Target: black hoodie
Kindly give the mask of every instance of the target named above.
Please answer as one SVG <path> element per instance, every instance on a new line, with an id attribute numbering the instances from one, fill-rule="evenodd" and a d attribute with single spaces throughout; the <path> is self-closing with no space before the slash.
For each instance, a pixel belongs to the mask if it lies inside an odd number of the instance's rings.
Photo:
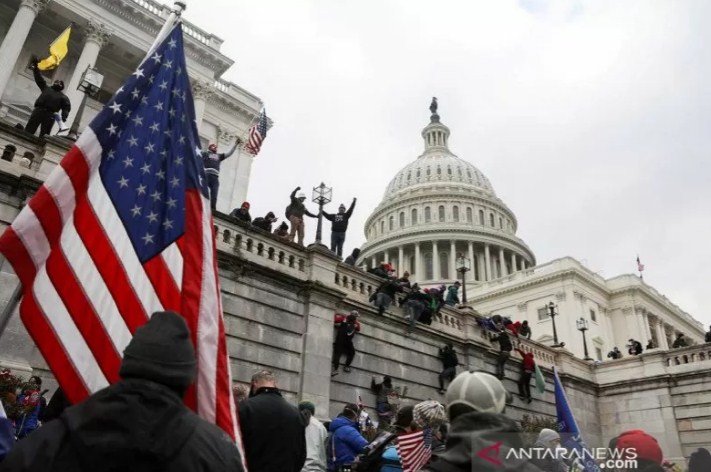
<path id="1" fill-rule="evenodd" d="M 58 420 L 51 421 L 17 444 L 0 466 L 0 471 L 84 471 L 89 472 L 120 471 L 145 472 L 157 470 L 168 471 L 243 471 L 238 451 L 231 439 L 216 426 L 206 422 L 187 409 L 178 394 L 168 387 L 144 379 L 125 379 L 98 392 L 83 402 L 64 411 Z"/>
<path id="2" fill-rule="evenodd" d="M 475 413 L 462 414 L 451 423 L 451 428 L 446 443 L 446 451 L 438 456 L 425 471 L 431 472 L 542 472 L 538 468 L 531 464 L 525 459 L 507 458 L 507 454 L 513 449 L 523 448 L 524 444 L 519 429 L 514 421 L 504 415 L 491 413 Z"/>

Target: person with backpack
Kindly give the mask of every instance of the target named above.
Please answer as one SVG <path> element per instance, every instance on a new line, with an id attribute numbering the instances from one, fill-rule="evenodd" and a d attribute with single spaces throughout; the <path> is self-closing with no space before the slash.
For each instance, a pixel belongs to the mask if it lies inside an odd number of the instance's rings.
<path id="1" fill-rule="evenodd" d="M 338 472 L 352 465 L 356 458 L 365 448 L 369 443 L 360 433 L 358 429 L 358 407 L 354 404 L 346 404 L 341 414 L 330 423 L 329 428 L 330 434 L 328 440 L 328 447 L 327 451 L 328 459 L 328 472 Z"/>
<path id="2" fill-rule="evenodd" d="M 301 187 L 296 187 L 290 196 L 291 202 L 287 207 L 284 214 L 291 224 L 291 230 L 289 236 L 289 241 L 293 242 L 298 233 L 298 244 L 303 246 L 304 233 L 305 229 L 304 222 L 304 215 L 314 218 L 318 218 L 318 215 L 313 214 L 306 209 L 304 202 L 306 200 L 306 196 L 304 192 L 300 192 Z"/>
<path id="3" fill-rule="evenodd" d="M 332 222 L 331 237 L 331 251 L 335 253 L 338 257 L 342 257 L 342 251 L 345 240 L 346 232 L 350 218 L 354 209 L 357 199 L 354 197 L 352 203 L 347 211 L 344 204 L 339 205 L 338 213 L 332 214 L 323 211 L 323 216 L 328 220 Z"/>
<path id="4" fill-rule="evenodd" d="M 342 355 L 346 353 L 346 359 L 343 370 L 347 373 L 351 371 L 350 366 L 355 355 L 355 348 L 353 344 L 354 337 L 360 330 L 360 324 L 357 319 L 360 314 L 354 309 L 348 316 L 340 315 L 335 315 L 334 324 L 337 330 L 334 345 L 332 361 L 332 376 L 337 375 Z"/>

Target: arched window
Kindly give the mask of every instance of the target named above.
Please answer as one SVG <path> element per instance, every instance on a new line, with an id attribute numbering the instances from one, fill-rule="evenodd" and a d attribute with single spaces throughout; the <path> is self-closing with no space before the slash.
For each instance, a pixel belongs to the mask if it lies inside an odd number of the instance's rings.
<path id="1" fill-rule="evenodd" d="M 389 229 L 390 231 L 394 230 L 394 218 L 395 217 L 391 216 L 389 218 Z"/>
<path id="2" fill-rule="evenodd" d="M 484 225 L 485 221 L 484 220 L 484 211 L 480 209 L 478 212 L 479 216 L 479 223 L 480 225 Z"/>
<path id="3" fill-rule="evenodd" d="M 384 234 L 385 230 L 385 222 L 383 221 L 381 221 L 380 228 L 380 233 L 383 234 Z"/>
<path id="4" fill-rule="evenodd" d="M 418 222 L 418 214 L 417 209 L 412 209 L 411 216 L 411 225 L 416 225 Z"/>
<path id="5" fill-rule="evenodd" d="M 495 218 L 492 212 L 490 215 L 490 225 L 491 227 L 495 227 Z"/>
<path id="6" fill-rule="evenodd" d="M 466 212 L 466 219 L 468 223 L 472 223 L 473 221 L 473 212 L 471 207 L 467 207 Z"/>
<path id="7" fill-rule="evenodd" d="M 449 279 L 449 260 L 447 252 L 442 252 L 439 254 L 440 276 L 441 279 Z"/>
<path id="8" fill-rule="evenodd" d="M 400 212 L 399 217 L 399 227 L 402 228 L 405 226 L 405 214 L 404 212 Z"/>
<path id="9" fill-rule="evenodd" d="M 453 209 L 453 220 L 456 222 L 460 221 L 459 220 L 459 210 L 458 206 L 454 206 Z"/>
<path id="10" fill-rule="evenodd" d="M 425 270 L 424 279 L 427 280 L 431 280 L 434 278 L 433 271 L 433 262 L 432 253 L 427 253 L 425 254 L 424 255 L 424 266 Z"/>
<path id="11" fill-rule="evenodd" d="M 445 207 L 443 206 L 439 206 L 438 213 L 438 217 L 440 222 L 444 222 L 445 220 Z"/>
<path id="12" fill-rule="evenodd" d="M 499 218 L 499 226 L 502 230 L 503 228 L 503 220 L 500 216 Z"/>
<path id="13" fill-rule="evenodd" d="M 429 167 L 427 167 L 427 171 L 426 171 L 428 178 L 431 174 L 431 168 Z"/>
<path id="14" fill-rule="evenodd" d="M 431 212 L 430 207 L 425 207 L 425 223 L 427 223 L 431 222 Z"/>

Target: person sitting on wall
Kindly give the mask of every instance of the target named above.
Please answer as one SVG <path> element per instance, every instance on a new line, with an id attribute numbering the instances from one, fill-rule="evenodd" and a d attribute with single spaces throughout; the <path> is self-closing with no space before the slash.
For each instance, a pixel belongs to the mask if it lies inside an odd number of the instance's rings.
<path id="1" fill-rule="evenodd" d="M 250 206 L 249 202 L 244 201 L 240 208 L 233 209 L 229 216 L 231 217 L 249 224 L 251 221 L 251 216 L 249 212 Z"/>
<path id="2" fill-rule="evenodd" d="M 610 351 L 607 355 L 607 357 L 613 359 L 613 360 L 622 358 L 622 354 L 619 349 L 619 348 L 615 346 L 612 351 Z"/>
<path id="3" fill-rule="evenodd" d="M 678 332 L 677 337 L 672 346 L 672 348 L 680 348 L 687 347 L 688 345 L 683 333 L 679 333 Z"/>
<path id="4" fill-rule="evenodd" d="M 282 222 L 278 228 L 273 233 L 276 237 L 285 241 L 289 241 L 289 227 L 287 223 L 286 222 Z"/>
<path id="5" fill-rule="evenodd" d="M 521 324 L 518 329 L 518 334 L 519 336 L 524 338 L 531 339 L 532 332 L 528 322 L 527 320 L 524 320 Z"/>
<path id="6" fill-rule="evenodd" d="M 646 347 L 647 350 L 654 349 L 656 348 L 654 341 L 650 339 Z"/>
<path id="7" fill-rule="evenodd" d="M 375 306 L 378 307 L 378 314 L 382 316 L 385 310 L 388 308 L 395 298 L 395 294 L 403 291 L 402 286 L 397 283 L 394 279 L 390 278 L 381 284 L 378 288 L 375 294 Z"/>
<path id="8" fill-rule="evenodd" d="M 63 92 L 65 83 L 61 80 L 55 80 L 51 86 L 48 86 L 46 81 L 39 71 L 38 66 L 39 59 L 35 56 L 32 56 L 31 67 L 35 81 L 41 92 L 40 96 L 36 99 L 32 113 L 25 127 L 25 131 L 34 135 L 38 127 L 40 128 L 40 137 L 49 134 L 55 121 L 55 114 L 61 113 L 62 122 L 66 121 L 71 110 L 71 104 L 69 99 Z"/>
<path id="9" fill-rule="evenodd" d="M 361 252 L 359 248 L 355 248 L 349 256 L 344 260 L 344 264 L 352 266 L 355 266 L 358 258 Z"/>
<path id="10" fill-rule="evenodd" d="M 398 278 L 396 281 L 401 287 L 410 289 L 411 288 L 411 284 L 409 279 L 410 275 L 409 271 L 405 271 L 402 277 Z"/>
<path id="11" fill-rule="evenodd" d="M 270 233 L 272 232 L 272 224 L 276 222 L 277 220 L 274 213 L 270 211 L 263 217 L 257 217 L 252 221 L 252 225 L 257 228 L 261 229 Z"/>
<path id="12" fill-rule="evenodd" d="M 410 293 L 401 301 L 401 306 L 406 312 L 406 320 L 410 323 L 405 334 L 409 336 L 414 330 L 415 323 L 420 320 L 429 302 L 429 298 L 425 293 L 421 292 L 418 284 L 416 283 L 411 288 Z M 431 322 L 431 316 L 430 318 L 430 324 Z"/>
<path id="13" fill-rule="evenodd" d="M 629 342 L 628 347 L 629 347 L 628 352 L 631 355 L 639 355 L 644 351 L 640 342 L 635 340 L 631 338 L 627 341 Z"/>

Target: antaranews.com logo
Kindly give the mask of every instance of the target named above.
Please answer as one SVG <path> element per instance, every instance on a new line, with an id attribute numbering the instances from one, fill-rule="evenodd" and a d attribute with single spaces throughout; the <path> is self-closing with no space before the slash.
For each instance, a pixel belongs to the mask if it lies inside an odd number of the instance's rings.
<path id="1" fill-rule="evenodd" d="M 596 464 L 600 469 L 609 470 L 619 469 L 624 470 L 636 470 L 638 465 L 637 460 L 638 454 L 634 448 L 618 449 L 599 448 L 583 449 L 568 449 L 560 447 L 554 449 L 541 447 L 519 448 L 513 448 L 505 447 L 503 442 L 498 442 L 475 453 L 479 458 L 493 465 L 503 467 L 507 462 L 518 461 L 547 461 L 554 460 L 563 462 L 569 465 L 577 464 L 581 470 L 589 465 Z"/>

